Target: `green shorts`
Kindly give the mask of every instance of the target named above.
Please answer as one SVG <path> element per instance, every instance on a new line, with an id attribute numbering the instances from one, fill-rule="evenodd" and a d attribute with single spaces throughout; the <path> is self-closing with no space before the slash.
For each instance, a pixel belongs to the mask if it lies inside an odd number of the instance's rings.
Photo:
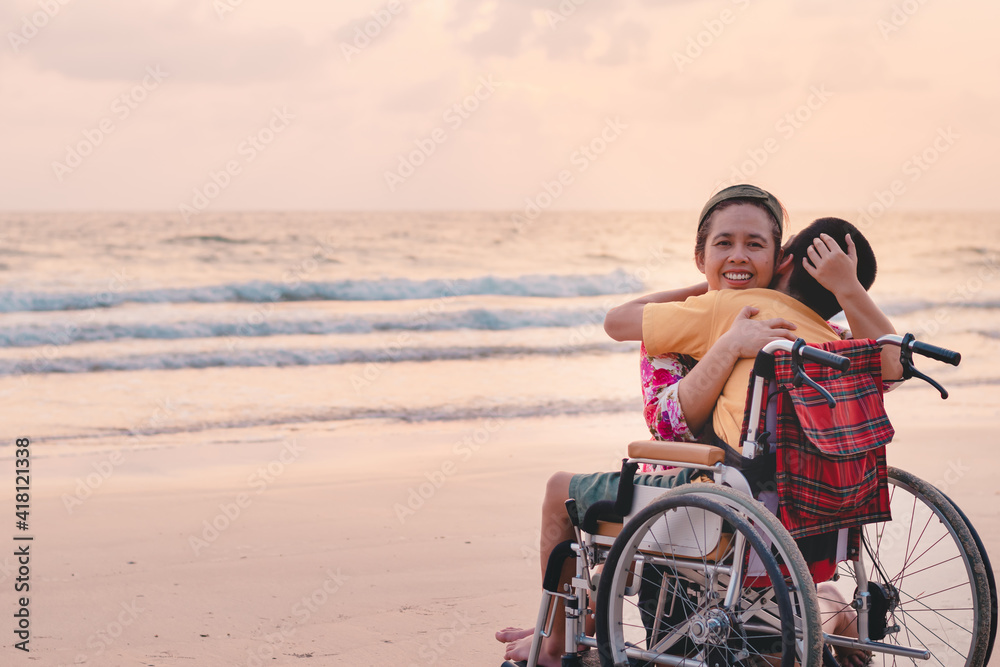
<path id="1" fill-rule="evenodd" d="M 617 499 L 620 476 L 621 472 L 607 472 L 603 473 L 583 474 L 572 475 L 569 485 L 569 497 L 576 500 L 579 519 L 581 525 L 588 509 L 595 503 L 602 500 L 608 500 L 613 501 Z M 663 473 L 650 473 L 636 474 L 634 478 L 634 484 L 663 488 L 669 488 L 690 482 L 691 476 L 699 471 L 692 469 L 681 469 L 677 471 L 667 471 Z M 615 517 L 620 521 L 623 517 Z"/>

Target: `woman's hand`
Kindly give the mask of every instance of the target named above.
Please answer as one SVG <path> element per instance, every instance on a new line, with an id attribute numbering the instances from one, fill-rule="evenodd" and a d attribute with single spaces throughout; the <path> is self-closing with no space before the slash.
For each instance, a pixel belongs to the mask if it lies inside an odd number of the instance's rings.
<path id="1" fill-rule="evenodd" d="M 847 254 L 843 251 L 833 238 L 826 234 L 821 234 L 807 250 L 807 257 L 803 259 L 803 266 L 809 274 L 815 278 L 822 286 L 837 296 L 846 289 L 854 289 L 861 287 L 857 277 L 857 254 L 856 247 L 850 235 L 846 235 Z"/>
<path id="2" fill-rule="evenodd" d="M 782 318 L 776 318 L 765 320 L 754 320 L 750 318 L 758 313 L 760 309 L 750 306 L 745 306 L 737 316 L 730 328 L 720 340 L 725 340 L 727 345 L 731 346 L 740 358 L 753 358 L 767 344 L 775 340 L 785 340 L 796 341 L 796 336 L 792 332 L 797 328 L 794 323 Z"/>
<path id="3" fill-rule="evenodd" d="M 710 419 L 717 401 L 739 358 L 752 358 L 770 341 L 785 339 L 794 341 L 796 337 L 791 333 L 797 325 L 785 319 L 754 320 L 750 318 L 758 313 L 759 309 L 746 305 L 739 313 L 728 331 L 719 338 L 687 376 L 677 383 L 677 398 L 688 426 L 692 433 L 698 433 Z"/>

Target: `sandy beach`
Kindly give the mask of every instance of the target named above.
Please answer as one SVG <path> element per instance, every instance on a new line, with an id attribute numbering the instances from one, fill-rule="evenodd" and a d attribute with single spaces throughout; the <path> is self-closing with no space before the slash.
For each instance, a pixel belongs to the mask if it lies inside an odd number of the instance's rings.
<path id="1" fill-rule="evenodd" d="M 628 442 L 649 438 L 642 416 L 635 347 L 612 342 L 600 326 L 605 311 L 636 292 L 692 281 L 688 214 L 629 215 L 630 233 L 611 237 L 612 215 L 554 216 L 527 241 L 493 213 L 464 215 L 477 237 L 495 239 L 468 259 L 447 217 L 400 213 L 340 225 L 338 260 L 324 259 L 293 288 L 280 272 L 312 252 L 311 238 L 330 238 L 328 218 L 316 213 L 272 239 L 276 226 L 268 215 L 221 221 L 194 237 L 164 216 L 142 225 L 119 227 L 112 216 L 92 221 L 99 234 L 78 231 L 74 215 L 21 221 L 28 230 L 16 268 L 23 286 L 0 303 L 9 310 L 0 331 L 0 389 L 8 435 L 0 447 L 0 465 L 10 477 L 0 488 L 0 509 L 15 510 L 15 438 L 31 438 L 29 529 L 20 532 L 9 514 L 8 548 L 0 552 L 0 606 L 12 615 L 20 607 L 15 536 L 30 536 L 29 653 L 17 651 L 12 627 L 6 641 L 15 664 L 120 666 L 143 665 L 499 665 L 503 651 L 492 635 L 503 626 L 532 624 L 539 600 L 539 505 L 552 472 L 617 470 Z M 910 382 L 885 399 L 898 434 L 889 452 L 889 462 L 939 485 L 964 508 L 996 554 L 999 484 L 990 473 L 1000 393 L 994 215 L 963 217 L 968 232 L 945 250 L 930 247 L 931 232 L 948 217 L 899 215 L 870 230 L 888 248 L 900 230 L 918 230 L 886 256 L 877 298 L 899 329 L 963 353 L 959 369 L 928 361 L 917 364 L 953 392 L 945 402 L 927 385 Z M 121 245 L 129 287 L 107 291 L 104 235 Z M 51 256 L 78 266 L 80 287 L 60 274 L 48 279 Z M 533 273 L 552 264 L 549 249 L 559 254 L 555 273 Z"/>
<path id="2" fill-rule="evenodd" d="M 496 630 L 534 624 L 540 598 L 540 505 L 553 472 L 617 471 L 631 441 L 647 439 L 637 340 L 618 342 L 603 330 L 608 311 L 641 295 L 708 284 L 694 257 L 704 203 L 732 183 L 764 187 L 784 242 L 820 217 L 836 216 L 854 223 L 878 256 L 878 277 L 869 294 L 898 331 L 963 354 L 959 369 L 922 359 L 917 365 L 952 391 L 947 401 L 916 380 L 885 397 L 896 432 L 888 462 L 936 484 L 958 502 L 1000 563 L 1000 482 L 994 474 L 1000 410 L 1000 216 L 994 185 L 1000 148 L 997 2 L 669 2 L 340 0 L 333 2 L 7 0 L 0 4 L 3 150 L 0 187 L 0 511 L 8 522 L 0 534 L 0 667 L 498 666 L 503 660 Z M 722 287 L 768 286 L 775 272 L 762 261 L 732 268 Z"/>
<path id="3" fill-rule="evenodd" d="M 547 476 L 557 468 L 584 471 L 614 468 L 627 442 L 645 437 L 638 416 L 622 415 L 421 423 L 359 421 L 254 429 L 252 433 L 212 432 L 147 438 L 140 447 L 124 442 L 71 452 L 36 448 L 32 513 L 30 664 L 157 665 L 444 665 L 499 664 L 502 652 L 492 635 L 496 629 L 533 620 L 538 603 L 538 509 Z M 888 395 L 887 404 L 898 433 L 889 453 L 890 463 L 937 483 L 969 514 L 992 553 L 1000 553 L 998 483 L 987 461 L 1000 395 L 996 387 L 956 388 L 946 402 L 928 387 L 913 384 Z M 9 554 L 0 564 L 6 591 L 15 574 Z"/>

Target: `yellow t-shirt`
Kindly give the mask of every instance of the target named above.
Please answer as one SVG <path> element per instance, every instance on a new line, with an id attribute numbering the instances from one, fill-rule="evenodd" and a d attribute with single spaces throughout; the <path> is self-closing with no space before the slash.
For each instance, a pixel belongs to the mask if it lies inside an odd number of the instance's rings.
<path id="1" fill-rule="evenodd" d="M 797 324 L 793 334 L 813 344 L 839 340 L 839 336 L 816 312 L 792 297 L 770 289 L 756 288 L 744 290 L 720 290 L 689 298 L 685 302 L 653 303 L 644 305 L 642 326 L 643 340 L 647 353 L 653 357 L 669 353 L 686 354 L 700 360 L 720 337 L 727 332 L 735 319 L 744 306 L 756 306 L 760 312 L 751 319 L 762 320 L 780 317 Z M 735 449 L 740 450 L 739 438 L 743 420 L 748 384 L 754 361 L 751 357 L 738 360 L 725 384 L 713 414 L 713 426 L 716 434 Z"/>

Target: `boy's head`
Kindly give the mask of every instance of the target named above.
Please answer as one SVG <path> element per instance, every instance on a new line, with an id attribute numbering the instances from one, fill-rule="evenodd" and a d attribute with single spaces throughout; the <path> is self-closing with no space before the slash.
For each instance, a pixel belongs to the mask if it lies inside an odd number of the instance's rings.
<path id="1" fill-rule="evenodd" d="M 857 256 L 857 277 L 864 289 L 868 290 L 874 282 L 877 270 L 876 258 L 869 243 L 855 226 L 848 222 L 838 218 L 829 217 L 816 220 L 790 240 L 784 249 L 786 260 L 791 254 L 792 260 L 787 275 L 787 293 L 811 308 L 825 319 L 829 319 L 843 309 L 832 292 L 823 287 L 803 266 L 803 259 L 808 257 L 807 250 L 821 234 L 826 234 L 833 238 L 843 251 L 848 252 L 845 237 L 849 234 L 855 245 Z"/>

